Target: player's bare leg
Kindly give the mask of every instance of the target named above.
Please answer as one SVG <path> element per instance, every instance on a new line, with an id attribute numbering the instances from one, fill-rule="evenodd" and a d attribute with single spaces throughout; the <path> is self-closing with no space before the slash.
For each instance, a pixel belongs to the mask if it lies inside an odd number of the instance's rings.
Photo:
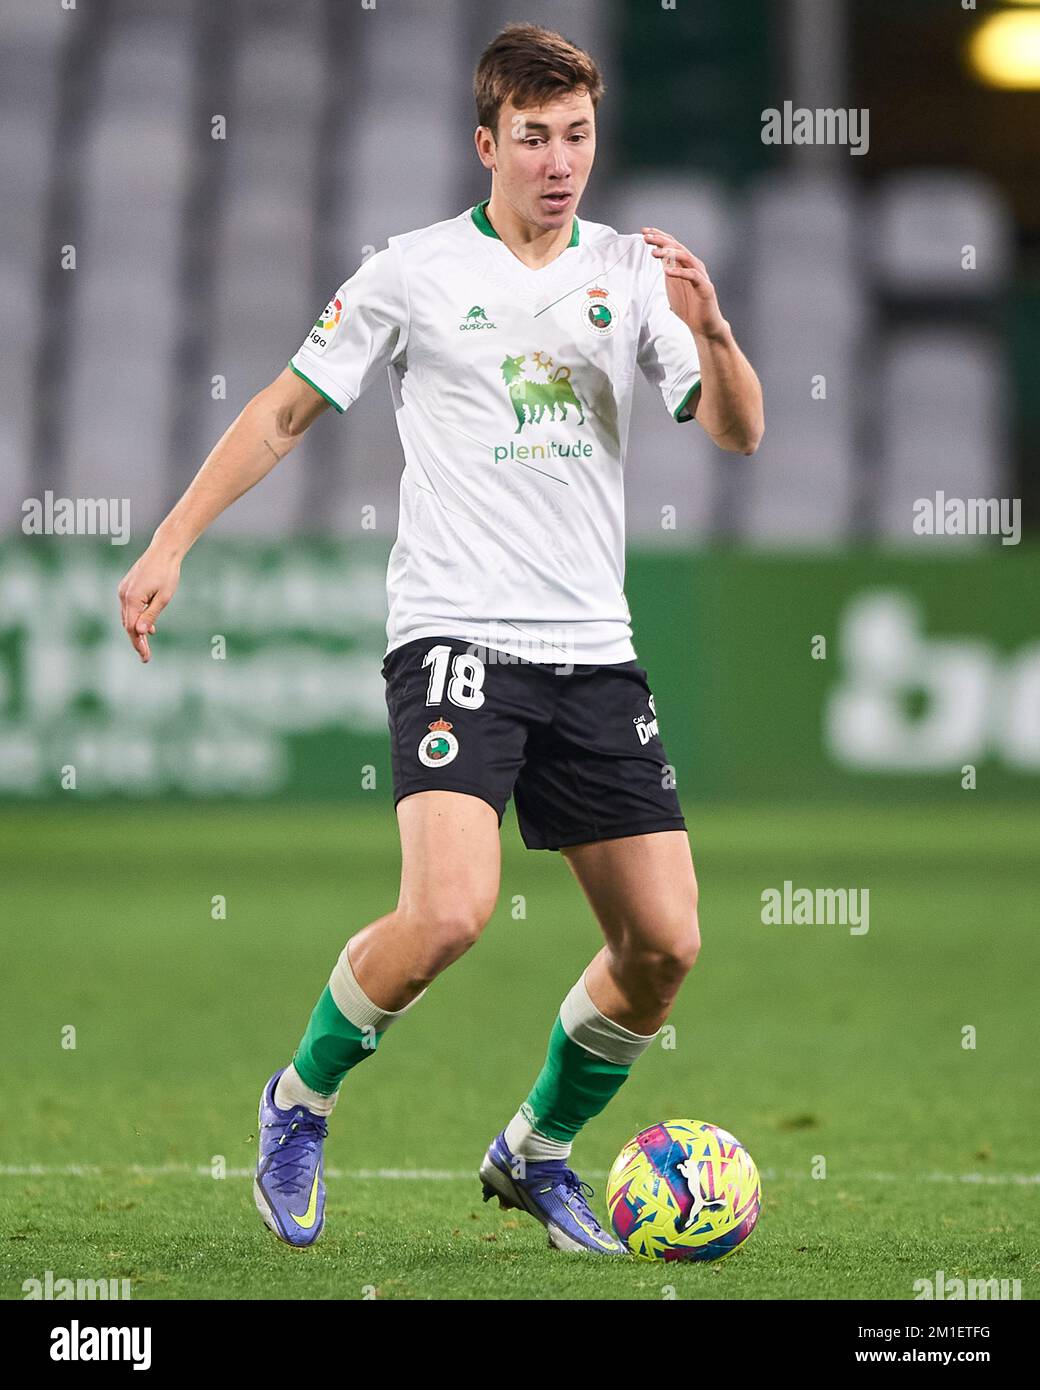
<path id="1" fill-rule="evenodd" d="M 642 1036 L 656 1032 L 667 1018 L 679 988 L 695 962 L 700 947 L 696 879 L 687 833 L 675 830 L 602 841 L 566 848 L 561 851 L 582 887 L 602 929 L 606 943 L 585 971 L 585 984 L 593 1004 L 605 1017 Z"/>
<path id="2" fill-rule="evenodd" d="M 401 884 L 397 908 L 358 931 L 344 947 L 279 1094 L 279 1099 L 292 1100 L 328 1114 L 340 1082 L 350 1068 L 374 1050 L 381 1032 L 417 1001 L 429 983 L 474 943 L 493 912 L 500 879 L 500 846 L 497 813 L 486 801 L 468 794 L 442 790 L 418 792 L 401 799 L 397 808 L 402 854 Z"/>
<path id="3" fill-rule="evenodd" d="M 399 902 L 394 911 L 365 927 L 349 941 L 352 970 L 365 993 L 386 1010 L 400 1010 L 408 1006 L 435 977 L 474 944 L 493 911 L 498 894 L 500 874 L 500 839 L 495 809 L 478 797 L 450 791 L 426 791 L 404 797 L 397 806 L 402 848 L 402 870 Z"/>
<path id="4" fill-rule="evenodd" d="M 420 998 L 428 984 L 474 943 L 495 908 L 500 874 L 499 826 L 496 810 L 476 796 L 439 790 L 411 794 L 397 804 L 403 859 L 398 907 L 358 932 L 344 947 L 290 1065 L 272 1076 L 263 1090 L 259 1114 L 260 1137 L 254 1200 L 266 1224 L 285 1242 L 298 1246 L 312 1244 L 321 1232 L 324 1212 L 323 1151 L 327 1118 L 336 1103 L 340 1083 L 351 1068 L 375 1052 L 382 1033 Z"/>
<path id="5" fill-rule="evenodd" d="M 627 1077 L 634 1062 L 652 1042 L 698 952 L 697 887 L 688 842 L 684 831 L 674 830 L 578 845 L 563 851 L 591 903 L 607 943 L 565 998 L 549 1040 L 546 1061 L 529 1095 L 505 1130 L 491 1143 L 481 1168 L 485 1199 L 497 1193 L 505 1205 L 522 1207 L 547 1226 L 550 1244 L 562 1249 L 621 1254 L 625 1248 L 602 1228 L 585 1197 L 594 1195 L 567 1164 L 573 1140 L 583 1125 L 607 1105 Z"/>

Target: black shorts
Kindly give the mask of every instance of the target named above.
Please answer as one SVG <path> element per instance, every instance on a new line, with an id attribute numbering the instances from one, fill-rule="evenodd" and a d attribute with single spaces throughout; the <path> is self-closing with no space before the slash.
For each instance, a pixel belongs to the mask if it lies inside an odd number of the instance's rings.
<path id="1" fill-rule="evenodd" d="M 645 671 L 634 661 L 617 664 L 558 667 L 531 662 L 457 638 L 422 637 L 395 648 L 384 659 L 395 803 L 415 792 L 439 789 L 469 793 L 485 800 L 496 810 L 500 826 L 510 795 L 514 795 L 519 828 L 527 848 L 553 850 L 580 843 L 686 827 L 661 738 Z"/>

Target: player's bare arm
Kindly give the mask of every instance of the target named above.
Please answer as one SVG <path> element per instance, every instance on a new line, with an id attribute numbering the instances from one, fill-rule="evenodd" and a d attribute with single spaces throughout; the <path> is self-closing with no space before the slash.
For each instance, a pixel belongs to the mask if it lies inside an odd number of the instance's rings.
<path id="1" fill-rule="evenodd" d="M 149 636 L 156 632 L 155 622 L 177 589 L 182 559 L 201 534 L 223 510 L 258 483 L 296 446 L 305 431 L 329 404 L 316 390 L 287 367 L 272 383 L 251 399 L 211 452 L 185 492 L 155 532 L 149 546 L 122 580 L 118 589 L 123 626 L 143 663 L 150 660 Z"/>
<path id="2" fill-rule="evenodd" d="M 762 389 L 754 370 L 738 346 L 728 321 L 723 317 L 714 286 L 704 263 L 672 236 L 654 227 L 645 227 L 641 230 L 655 257 L 662 261 L 670 307 L 687 324 L 694 336 L 701 368 L 701 387 L 688 408 L 720 449 L 750 455 L 756 451 L 764 433 L 764 413 Z"/>

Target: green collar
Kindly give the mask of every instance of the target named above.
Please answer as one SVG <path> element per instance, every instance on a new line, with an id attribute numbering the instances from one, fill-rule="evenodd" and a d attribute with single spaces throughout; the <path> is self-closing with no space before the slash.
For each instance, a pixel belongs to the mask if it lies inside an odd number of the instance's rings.
<path id="1" fill-rule="evenodd" d="M 487 236 L 501 240 L 487 217 L 486 209 L 489 201 L 488 199 L 471 209 L 471 217 L 478 230 Z M 572 220 L 572 232 L 568 247 L 579 245 L 579 227 L 578 220 L 575 216 Z"/>

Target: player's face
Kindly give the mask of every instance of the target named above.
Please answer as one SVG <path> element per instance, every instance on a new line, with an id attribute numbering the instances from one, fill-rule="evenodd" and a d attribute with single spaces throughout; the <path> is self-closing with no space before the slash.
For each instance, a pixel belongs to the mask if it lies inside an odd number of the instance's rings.
<path id="1" fill-rule="evenodd" d="M 595 153 L 595 111 L 585 91 L 565 95 L 542 107 L 519 108 L 507 101 L 499 113 L 497 144 L 489 149 L 499 191 L 509 205 L 522 219 L 547 231 L 569 226 L 589 176 Z"/>

